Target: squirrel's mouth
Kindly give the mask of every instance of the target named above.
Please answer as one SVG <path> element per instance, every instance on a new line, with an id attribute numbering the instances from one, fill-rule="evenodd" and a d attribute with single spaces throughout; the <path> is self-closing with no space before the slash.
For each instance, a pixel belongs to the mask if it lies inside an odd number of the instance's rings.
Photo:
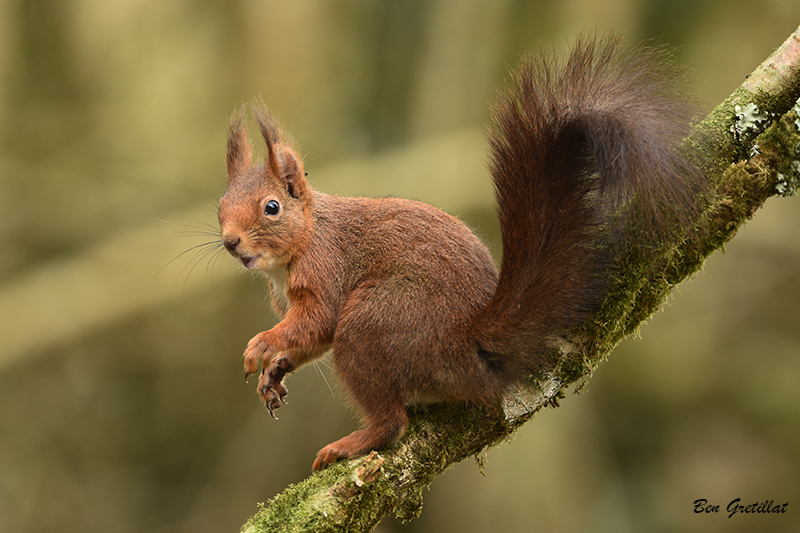
<path id="1" fill-rule="evenodd" d="M 239 258 L 241 261 L 244 267 L 248 269 L 252 269 L 255 264 L 257 260 L 257 256 L 240 256 Z"/>

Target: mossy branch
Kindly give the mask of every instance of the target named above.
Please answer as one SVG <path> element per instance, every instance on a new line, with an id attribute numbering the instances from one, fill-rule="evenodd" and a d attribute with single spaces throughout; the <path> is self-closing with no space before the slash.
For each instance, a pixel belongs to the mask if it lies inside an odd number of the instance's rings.
<path id="1" fill-rule="evenodd" d="M 687 233 L 679 230 L 643 253 L 633 253 L 624 261 L 604 306 L 590 322 L 559 345 L 559 361 L 554 371 L 533 381 L 528 388 L 511 391 L 495 409 L 458 405 L 435 405 L 411 408 L 409 429 L 397 446 L 358 459 L 337 463 L 279 494 L 245 524 L 241 530 L 248 533 L 286 531 L 370 531 L 388 512 L 406 520 L 418 516 L 422 503 L 422 492 L 445 468 L 506 438 L 542 407 L 557 404 L 567 386 L 585 380 L 623 337 L 635 331 L 659 306 L 674 287 L 699 269 L 708 255 L 724 245 L 769 196 L 793 194 L 800 181 L 800 28 L 746 79 L 745 83 L 695 127 L 687 143 L 702 148 L 703 158 L 701 165 L 711 180 L 711 189 L 698 230 Z"/>

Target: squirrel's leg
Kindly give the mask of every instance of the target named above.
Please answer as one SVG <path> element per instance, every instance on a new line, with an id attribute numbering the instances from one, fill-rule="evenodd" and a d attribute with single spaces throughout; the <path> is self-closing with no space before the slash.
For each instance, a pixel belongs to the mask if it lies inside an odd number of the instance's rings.
<path id="1" fill-rule="evenodd" d="M 380 449 L 397 441 L 404 433 L 408 419 L 403 399 L 398 395 L 394 400 L 386 397 L 373 399 L 381 406 L 378 411 L 372 413 L 366 412 L 366 427 L 328 445 L 319 451 L 313 465 L 313 470 L 319 470 L 341 459 L 357 457 L 365 454 L 372 450 Z M 362 403 L 364 399 L 358 399 L 363 408 L 367 406 Z"/>
<path id="2" fill-rule="evenodd" d="M 249 341 L 244 353 L 245 377 L 256 372 L 259 366 L 263 369 L 271 365 L 282 356 L 287 358 L 291 371 L 310 361 L 323 355 L 333 341 L 333 325 L 335 321 L 335 313 L 331 308 L 318 305 L 316 299 L 306 296 L 293 302 L 292 306 L 280 322 L 270 330 L 260 332 Z M 288 353 L 274 357 L 281 352 Z"/>

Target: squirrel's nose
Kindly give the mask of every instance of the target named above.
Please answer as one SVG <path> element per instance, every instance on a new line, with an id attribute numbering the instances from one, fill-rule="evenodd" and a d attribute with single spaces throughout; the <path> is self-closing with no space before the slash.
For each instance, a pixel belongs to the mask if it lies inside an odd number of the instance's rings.
<path id="1" fill-rule="evenodd" d="M 236 249 L 242 240 L 237 235 L 225 234 L 222 237 L 222 243 L 225 248 L 231 253 L 235 253 Z"/>

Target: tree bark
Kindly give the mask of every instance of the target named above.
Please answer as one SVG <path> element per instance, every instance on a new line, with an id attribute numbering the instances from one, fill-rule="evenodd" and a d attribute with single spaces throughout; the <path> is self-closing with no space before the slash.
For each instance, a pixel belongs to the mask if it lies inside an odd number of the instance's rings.
<path id="1" fill-rule="evenodd" d="M 450 465 L 504 440 L 543 406 L 556 406 L 568 385 L 577 384 L 578 389 L 622 338 L 636 331 L 640 324 L 653 314 L 674 287 L 699 269 L 708 255 L 725 244 L 770 196 L 794 194 L 800 179 L 800 27 L 738 89 L 693 130 L 686 142 L 702 153 L 701 169 L 709 176 L 711 186 L 698 227 L 692 231 L 676 231 L 648 249 L 646 254 L 633 252 L 622 258 L 609 295 L 599 312 L 586 325 L 571 333 L 557 346 L 560 356 L 554 370 L 531 381 L 529 386 L 510 391 L 495 408 L 446 404 L 411 407 L 408 432 L 396 446 L 361 458 L 337 463 L 278 494 L 242 527 L 242 532 L 305 531 L 369 531 L 389 512 L 407 521 L 420 514 L 423 490 Z"/>

